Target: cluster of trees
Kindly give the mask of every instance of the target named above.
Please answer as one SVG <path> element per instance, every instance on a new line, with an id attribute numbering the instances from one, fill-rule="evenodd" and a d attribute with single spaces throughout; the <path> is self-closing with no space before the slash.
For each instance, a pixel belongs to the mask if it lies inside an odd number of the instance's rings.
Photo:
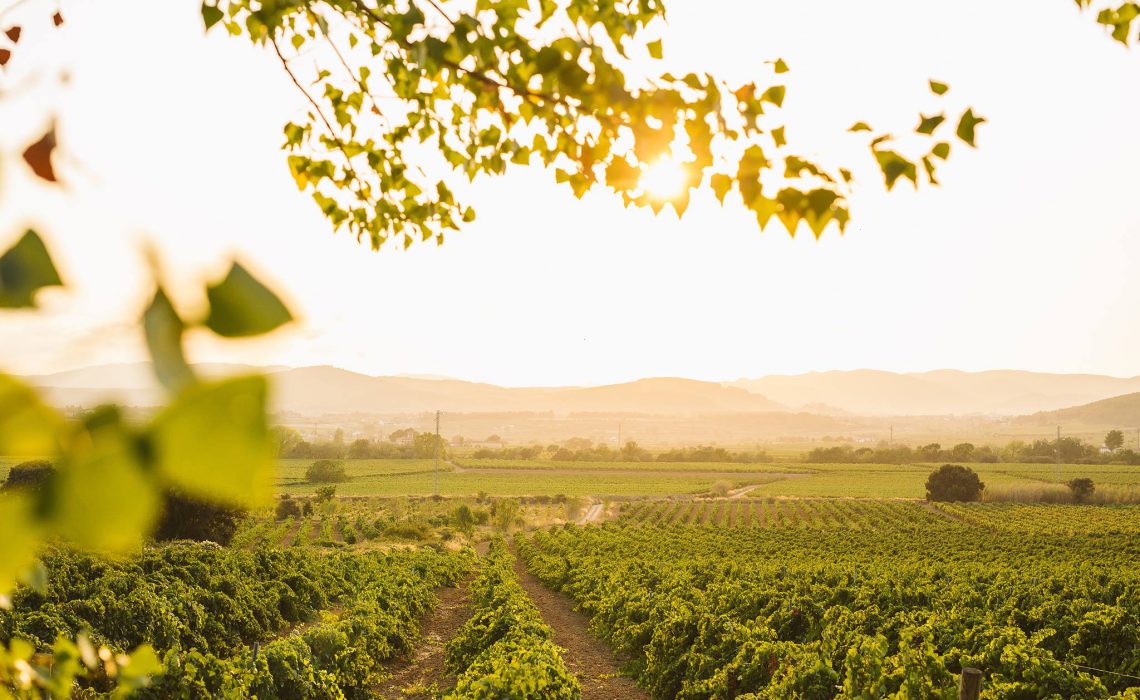
<path id="1" fill-rule="evenodd" d="M 586 438 L 572 438 L 560 444 L 551 444 L 546 447 L 534 446 L 477 450 L 471 455 L 475 458 L 500 459 L 537 459 L 545 456 L 554 461 L 611 462 L 729 462 L 749 463 L 772 462 L 772 457 L 765 452 L 734 452 L 721 447 L 703 446 L 676 448 L 656 455 L 640 446 L 634 441 L 628 441 L 618 450 L 604 444 L 596 445 Z"/>
<path id="2" fill-rule="evenodd" d="M 663 462 L 727 462 L 750 463 L 763 463 L 772 462 L 773 458 L 766 451 L 746 452 L 732 452 L 722 447 L 702 446 L 678 448 L 656 455 L 656 461 Z"/>
<path id="3" fill-rule="evenodd" d="M 1097 446 L 1091 445 L 1073 437 L 1062 437 L 1058 440 L 1039 439 L 1031 442 L 1017 440 L 1007 443 L 1004 447 L 976 446 L 971 443 L 959 443 L 945 450 L 940 443 L 932 443 L 915 448 L 904 445 L 879 444 L 876 448 L 841 446 L 813 449 L 803 458 L 810 463 L 866 463 L 899 464 L 916 462 L 1019 463 L 1052 463 L 1060 459 L 1062 463 L 1089 464 L 1114 463 L 1140 465 L 1140 452 L 1119 449 L 1123 441 L 1123 435 L 1116 431 L 1118 438 L 1110 444 L 1114 434 L 1110 433 L 1104 444 L 1114 452 L 1102 454 Z"/>
<path id="4" fill-rule="evenodd" d="M 297 431 L 289 428 L 276 428 L 275 433 L 279 447 L 279 454 L 282 458 L 327 460 L 348 459 L 424 459 L 434 457 L 438 446 L 441 458 L 447 456 L 447 443 L 442 437 L 438 437 L 433 433 L 416 433 L 410 429 L 393 433 L 391 437 L 397 440 L 409 431 L 414 437 L 409 445 L 361 438 L 348 443 L 344 441 L 342 432 L 338 430 L 333 440 L 308 442 Z"/>

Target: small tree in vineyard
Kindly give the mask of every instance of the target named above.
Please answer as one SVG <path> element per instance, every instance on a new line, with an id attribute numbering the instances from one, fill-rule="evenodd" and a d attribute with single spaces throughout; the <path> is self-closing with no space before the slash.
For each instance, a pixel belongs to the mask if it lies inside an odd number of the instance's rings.
<path id="1" fill-rule="evenodd" d="M 1089 499 L 1095 491 L 1095 486 L 1092 478 L 1075 478 L 1066 483 L 1071 491 L 1075 502 L 1083 502 Z"/>
<path id="2" fill-rule="evenodd" d="M 972 469 L 959 465 L 946 464 L 930 474 L 926 482 L 926 497 L 928 501 L 979 501 L 985 486 L 976 473 Z"/>

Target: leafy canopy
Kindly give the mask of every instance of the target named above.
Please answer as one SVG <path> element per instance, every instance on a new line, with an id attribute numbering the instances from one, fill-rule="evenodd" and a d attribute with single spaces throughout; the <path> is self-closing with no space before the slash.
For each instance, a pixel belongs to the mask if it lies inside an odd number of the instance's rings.
<path id="1" fill-rule="evenodd" d="M 818 236 L 831 221 L 842 231 L 849 220 L 850 169 L 826 167 L 791 152 L 779 113 L 787 94 L 785 61 L 771 61 L 756 81 L 737 86 L 706 73 L 638 75 L 664 55 L 660 33 L 666 14 L 662 0 L 593 1 L 581 0 L 478 0 L 474 3 L 427 0 L 209 0 L 202 6 L 205 23 L 270 46 L 311 107 L 304 120 L 284 126 L 288 164 L 299 188 L 308 191 L 329 220 L 378 248 L 394 238 L 406 247 L 417 241 L 443 241 L 445 234 L 476 217 L 473 209 L 455 198 L 452 177 L 504 174 L 510 166 L 544 165 L 579 198 L 594 187 L 609 188 L 627 204 L 659 210 L 668 205 L 683 215 L 695 187 L 709 187 L 722 202 L 732 192 L 764 228 L 775 216 L 793 236 L 802 221 Z M 886 148 L 891 134 L 873 136 L 869 145 L 890 189 L 900 178 L 935 183 L 936 163 L 949 157 L 950 143 L 934 135 L 947 117 L 921 117 L 915 133 L 930 144 L 915 156 Z M 643 174 L 663 160 L 683 167 L 679 191 L 666 196 L 647 188 Z M 972 146 L 980 119 L 969 109 L 957 121 L 957 138 Z M 317 64 L 311 75 L 299 73 L 300 57 Z M 949 86 L 930 82 L 936 101 Z"/>

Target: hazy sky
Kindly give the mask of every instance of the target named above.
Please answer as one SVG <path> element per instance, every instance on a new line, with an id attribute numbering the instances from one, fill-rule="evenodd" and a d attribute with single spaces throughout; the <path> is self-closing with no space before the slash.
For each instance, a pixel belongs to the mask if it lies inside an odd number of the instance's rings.
<path id="1" fill-rule="evenodd" d="M 145 356 L 136 325 L 147 284 L 141 253 L 144 240 L 156 244 L 187 308 L 201 302 L 194 292 L 235 254 L 287 295 L 302 321 L 293 329 L 254 343 L 192 339 L 193 360 L 334 365 L 374 374 L 438 374 L 510 385 L 600 383 L 664 374 L 709 379 L 867 367 L 907 371 L 944 367 L 1140 374 L 1140 138 L 1140 56 L 1114 43 L 1069 0 L 813 2 L 671 0 L 665 67 L 714 71 L 737 80 L 763 74 L 762 60 L 783 57 L 792 68 L 787 109 L 790 141 L 801 153 L 862 164 L 849 232 L 791 238 L 775 226 L 761 234 L 747 213 L 698 196 L 685 219 L 630 210 L 599 191 L 580 202 L 539 168 L 480 182 L 467 194 L 480 219 L 443 245 L 374 253 L 344 235 L 336 236 L 307 196 L 296 191 L 279 148 L 282 124 L 303 108 L 272 55 L 219 33 L 203 37 L 196 0 L 65 2 L 66 33 L 38 51 L 73 71 L 69 89 L 0 107 L 0 240 L 5 246 L 29 222 L 45 232 L 71 287 L 45 296 L 46 313 L 0 314 L 0 368 L 13 373 L 45 372 Z M 987 117 L 976 152 L 960 148 L 942 172 L 942 188 L 885 194 L 860 141 L 842 133 L 856 119 L 901 131 L 913 128 L 916 111 L 935 105 L 925 87 L 928 76 L 951 83 L 950 106 L 970 104 Z M 75 162 L 61 166 L 71 185 L 64 195 L 31 184 L 13 151 L 41 126 L 30 120 L 50 103 L 61 109 L 61 139 Z"/>

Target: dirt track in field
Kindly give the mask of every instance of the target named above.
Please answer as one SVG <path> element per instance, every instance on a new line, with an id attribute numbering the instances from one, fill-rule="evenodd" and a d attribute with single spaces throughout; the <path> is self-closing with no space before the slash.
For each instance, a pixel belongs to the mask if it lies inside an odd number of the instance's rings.
<path id="1" fill-rule="evenodd" d="M 439 604 L 421 622 L 421 637 L 409 656 L 398 658 L 388 665 L 387 670 L 391 676 L 378 689 L 379 697 L 389 700 L 436 697 L 435 691 L 447 692 L 454 687 L 457 679 L 446 671 L 444 647 L 447 641 L 453 639 L 472 613 L 468 589 L 469 579 L 452 588 L 442 588 L 438 590 Z"/>
<path id="2" fill-rule="evenodd" d="M 576 675 L 582 687 L 584 700 L 646 700 L 650 697 L 629 678 L 617 676 L 621 664 L 608 646 L 589 633 L 587 617 L 575 610 L 572 602 L 565 596 L 548 589 L 535 577 L 527 571 L 524 564 L 516 556 L 515 571 L 525 591 L 538 608 L 545 623 L 553 630 L 555 643 L 566 650 L 563 657 L 571 671 Z"/>

